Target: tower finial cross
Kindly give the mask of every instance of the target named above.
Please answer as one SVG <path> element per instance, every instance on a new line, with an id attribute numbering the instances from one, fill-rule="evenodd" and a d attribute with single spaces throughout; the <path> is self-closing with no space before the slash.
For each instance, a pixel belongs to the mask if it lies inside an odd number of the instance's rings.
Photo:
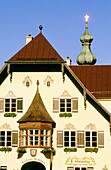
<path id="1" fill-rule="evenodd" d="M 86 14 L 85 17 L 86 25 L 88 22 L 89 16 Z"/>

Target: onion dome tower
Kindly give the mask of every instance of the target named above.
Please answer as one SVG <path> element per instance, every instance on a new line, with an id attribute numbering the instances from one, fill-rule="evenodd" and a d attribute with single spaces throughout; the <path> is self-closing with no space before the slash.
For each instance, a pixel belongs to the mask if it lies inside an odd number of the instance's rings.
<path id="1" fill-rule="evenodd" d="M 92 41 L 93 41 L 93 36 L 89 34 L 88 29 L 88 25 L 87 27 L 89 17 L 87 14 L 85 17 L 86 25 L 85 29 L 86 29 L 84 34 L 80 37 L 80 40 L 82 43 L 83 48 L 81 53 L 77 56 L 76 62 L 80 65 L 93 65 L 95 64 L 97 60 L 95 55 L 91 52 L 90 46 Z"/>

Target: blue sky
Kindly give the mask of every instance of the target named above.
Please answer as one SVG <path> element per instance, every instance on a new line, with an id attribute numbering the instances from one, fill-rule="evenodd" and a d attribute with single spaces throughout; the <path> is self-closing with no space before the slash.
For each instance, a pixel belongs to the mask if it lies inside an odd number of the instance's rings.
<path id="1" fill-rule="evenodd" d="M 39 25 L 42 24 L 43 26 L 43 34 L 55 49 L 61 56 L 64 60 L 68 55 L 72 60 L 72 64 L 76 64 L 76 58 L 82 50 L 82 45 L 80 41 L 80 36 L 84 33 L 85 29 L 85 21 L 84 17 L 87 13 L 90 16 L 88 26 L 89 33 L 94 37 L 91 47 L 92 52 L 96 55 L 97 59 L 97 64 L 111 64 L 111 55 L 110 51 L 111 47 L 111 0 L 0 0 L 0 69 L 4 65 L 4 61 L 6 61 L 10 58 L 22 48 L 25 44 L 25 36 L 31 34 L 34 38 L 39 32 Z"/>

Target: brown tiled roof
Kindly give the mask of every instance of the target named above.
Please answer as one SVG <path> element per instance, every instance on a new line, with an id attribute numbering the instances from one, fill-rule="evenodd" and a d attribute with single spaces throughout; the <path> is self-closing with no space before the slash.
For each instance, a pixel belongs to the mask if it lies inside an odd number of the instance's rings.
<path id="1" fill-rule="evenodd" d="M 53 120 L 47 111 L 45 106 L 43 102 L 39 92 L 36 92 L 35 96 L 30 106 L 27 111 L 18 121 L 18 123 L 27 122 L 42 122 L 53 123 L 55 124 L 54 120 Z"/>
<path id="2" fill-rule="evenodd" d="M 47 40 L 43 35 L 42 33 L 39 33 L 35 38 L 26 45 L 18 52 L 11 58 L 7 61 L 9 62 L 14 61 L 64 61 L 56 51 Z"/>
<path id="3" fill-rule="evenodd" d="M 91 66 L 87 65 L 84 65 L 80 66 L 70 66 L 71 69 L 84 85 L 86 85 L 86 88 L 97 98 L 111 98 L 111 65 L 95 65 Z"/>

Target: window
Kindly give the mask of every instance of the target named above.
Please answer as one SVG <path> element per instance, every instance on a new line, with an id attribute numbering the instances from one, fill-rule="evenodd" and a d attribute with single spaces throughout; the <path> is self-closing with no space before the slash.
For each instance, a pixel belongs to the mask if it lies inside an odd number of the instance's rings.
<path id="1" fill-rule="evenodd" d="M 64 147 L 76 147 L 76 132 L 74 131 L 64 131 Z"/>
<path id="2" fill-rule="evenodd" d="M 50 87 L 50 81 L 47 81 L 47 86 Z"/>
<path id="3" fill-rule="evenodd" d="M 51 144 L 50 145 L 51 134 L 51 130 L 34 129 L 34 130 L 32 129 L 28 130 L 22 129 L 21 132 L 21 144 L 19 145 L 24 146 L 33 146 L 31 147 L 35 146 L 39 147 L 46 146 L 50 146 Z M 27 139 L 28 137 L 28 144 L 26 143 Z"/>
<path id="4" fill-rule="evenodd" d="M 60 112 L 71 112 L 71 99 L 60 99 Z"/>
<path id="5" fill-rule="evenodd" d="M 26 146 L 26 130 L 21 130 L 21 146 Z"/>
<path id="6" fill-rule="evenodd" d="M 67 167 L 67 170 L 94 170 L 94 168 L 92 167 Z"/>
<path id="7" fill-rule="evenodd" d="M 24 99 L 20 98 L 15 99 L 17 98 L 13 98 L 9 99 L 11 98 L 6 98 L 5 101 L 5 112 L 11 112 L 9 113 L 16 112 L 22 112 L 23 110 L 23 100 Z"/>
<path id="8" fill-rule="evenodd" d="M 86 130 L 85 135 L 86 141 L 85 139 L 86 143 L 86 147 L 97 147 L 97 132 L 95 131 L 87 131 Z"/>
<path id="9" fill-rule="evenodd" d="M 69 130 L 64 131 L 60 130 L 62 131 L 57 131 L 57 147 L 70 147 L 85 148 L 83 147 L 92 148 L 96 148 L 96 147 L 100 148 L 104 148 L 104 131 L 82 131 L 84 130 L 80 131 L 67 131 Z"/>
<path id="10" fill-rule="evenodd" d="M 1 165 L 0 170 L 7 170 L 7 167 L 6 166 L 2 166 Z"/>
<path id="11" fill-rule="evenodd" d="M 53 98 L 53 113 L 60 113 L 58 112 L 63 113 L 65 112 L 66 113 L 71 113 L 72 112 L 73 113 L 78 112 L 78 98 Z"/>
<path id="12" fill-rule="evenodd" d="M 0 146 L 11 146 L 11 131 L 0 131 Z"/>
<path id="13" fill-rule="evenodd" d="M 28 81 L 26 81 L 26 87 L 29 87 L 30 86 L 30 82 Z"/>

